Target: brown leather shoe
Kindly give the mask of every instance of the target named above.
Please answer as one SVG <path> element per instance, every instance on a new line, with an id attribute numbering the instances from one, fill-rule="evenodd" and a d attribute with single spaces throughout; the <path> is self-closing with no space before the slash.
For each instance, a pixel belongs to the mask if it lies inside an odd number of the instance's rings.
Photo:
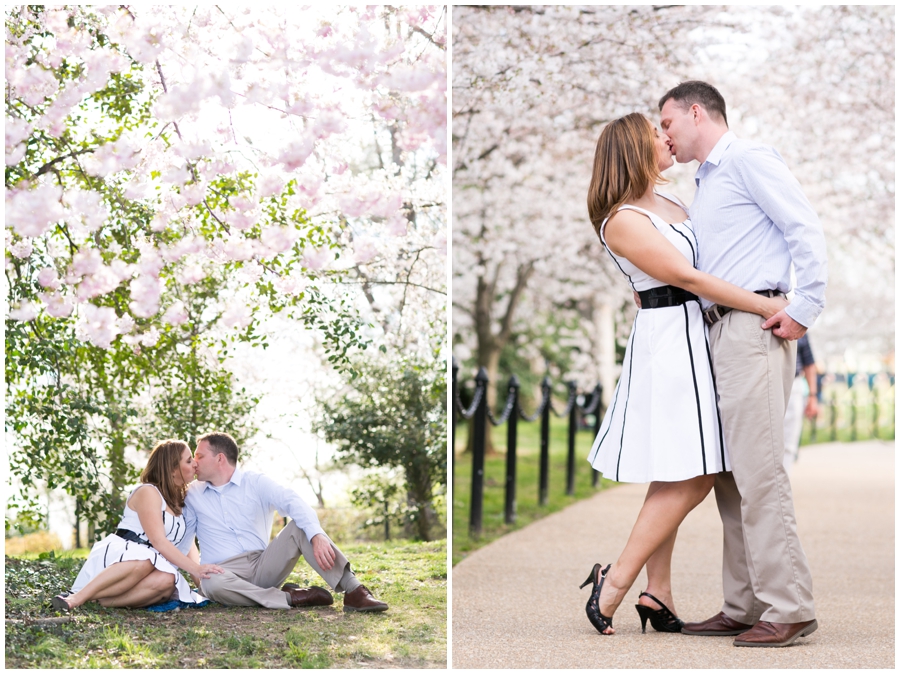
<path id="1" fill-rule="evenodd" d="M 797 638 L 807 636 L 817 629 L 817 620 L 813 620 L 797 623 L 775 623 L 764 621 L 760 621 L 750 630 L 744 633 L 734 641 L 734 646 L 761 647 L 784 647 L 793 643 Z"/>
<path id="2" fill-rule="evenodd" d="M 344 594 L 344 611 L 369 612 L 376 612 L 385 611 L 389 608 L 386 603 L 375 599 L 371 592 L 365 586 L 361 585 L 354 590 Z"/>
<path id="3" fill-rule="evenodd" d="M 297 584 L 291 583 L 287 583 L 280 588 L 289 595 L 289 602 L 292 607 L 327 606 L 333 604 L 333 598 L 330 592 L 323 588 L 315 586 L 307 588 L 301 588 Z"/>
<path id="4" fill-rule="evenodd" d="M 751 629 L 753 626 L 735 621 L 723 612 L 703 622 L 686 623 L 680 631 L 684 634 L 698 636 L 732 636 L 744 633 Z"/>

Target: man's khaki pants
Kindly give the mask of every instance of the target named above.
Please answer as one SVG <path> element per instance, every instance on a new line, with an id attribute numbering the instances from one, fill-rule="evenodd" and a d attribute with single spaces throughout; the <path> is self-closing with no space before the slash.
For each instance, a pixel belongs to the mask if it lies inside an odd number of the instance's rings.
<path id="1" fill-rule="evenodd" d="M 724 531 L 723 573 L 724 605 L 722 610 L 732 619 L 745 624 L 754 624 L 760 620 L 779 623 L 797 623 L 815 618 L 810 569 L 798 538 L 790 484 L 784 465 L 783 418 L 794 377 L 797 343 L 784 340 L 761 328 L 763 319 L 757 315 L 733 310 L 710 328 L 710 342 L 726 449 L 730 456 L 732 471 L 717 474 L 715 492 Z"/>
<path id="2" fill-rule="evenodd" d="M 218 563 L 226 572 L 222 574 L 213 574 L 207 579 L 201 580 L 200 593 L 206 597 L 227 606 L 261 606 L 274 609 L 290 609 L 287 594 L 279 588 L 290 574 L 301 554 L 312 568 L 337 592 L 349 592 L 360 585 L 353 575 L 348 561 L 341 551 L 332 543 L 335 554 L 334 564 L 330 570 L 323 570 L 314 558 L 312 545 L 305 533 L 291 521 L 265 549 L 247 552 Z"/>

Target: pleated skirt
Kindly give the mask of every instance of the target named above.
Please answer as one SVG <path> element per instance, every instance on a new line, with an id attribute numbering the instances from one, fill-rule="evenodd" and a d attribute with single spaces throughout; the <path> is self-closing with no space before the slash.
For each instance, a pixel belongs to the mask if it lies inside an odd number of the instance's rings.
<path id="1" fill-rule="evenodd" d="M 588 458 L 592 466 L 607 478 L 619 482 L 644 483 L 654 481 L 679 481 L 702 475 L 731 470 L 729 457 L 724 443 L 716 395 L 707 331 L 698 301 L 690 301 L 680 306 L 638 310 L 625 353 L 621 376 Z"/>

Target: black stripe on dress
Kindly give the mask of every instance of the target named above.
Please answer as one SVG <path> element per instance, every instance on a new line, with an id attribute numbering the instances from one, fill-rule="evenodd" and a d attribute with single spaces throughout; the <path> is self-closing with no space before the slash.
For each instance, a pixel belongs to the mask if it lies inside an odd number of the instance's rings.
<path id="1" fill-rule="evenodd" d="M 704 335 L 707 355 L 713 386 L 715 401 L 716 417 L 718 424 L 718 432 L 720 444 L 721 463 L 723 472 L 727 470 L 725 460 L 723 430 L 720 410 L 718 406 L 718 397 L 716 381 L 712 360 L 707 330 L 704 328 Z"/>
<path id="2" fill-rule="evenodd" d="M 675 227 L 674 223 L 670 224 L 670 226 L 674 231 L 682 236 L 688 243 L 690 247 L 692 255 L 692 266 L 696 268 L 697 264 L 696 254 L 694 246 L 690 240 L 685 234 Z"/>
<path id="3" fill-rule="evenodd" d="M 620 437 L 620 446 L 617 460 L 616 477 L 616 481 L 619 482 L 619 470 L 623 445 L 625 427 L 627 412 L 627 406 L 630 393 L 630 385 L 632 377 L 632 372 L 634 344 L 637 325 L 637 316 L 636 316 L 632 332 L 629 359 L 629 373 L 623 412 L 622 427 L 622 431 Z"/>
<path id="4" fill-rule="evenodd" d="M 703 467 L 703 474 L 707 475 L 707 469 L 705 451 L 705 446 L 702 423 L 702 413 L 699 396 L 699 391 L 692 350 L 690 335 L 690 322 L 687 307 L 687 303 L 683 303 L 683 307 L 685 320 L 686 338 L 690 361 L 697 408 L 698 419 Z"/>
<path id="5" fill-rule="evenodd" d="M 173 544 L 177 545 L 180 541 L 180 539 L 178 539 L 178 534 L 180 530 L 180 522 L 176 520 L 176 524 L 177 524 L 176 528 L 175 533 L 172 540 Z"/>
<path id="6" fill-rule="evenodd" d="M 603 435 L 596 444 L 596 451 L 589 459 L 593 464 L 593 460 L 596 459 L 596 455 L 599 454 L 600 448 L 611 427 L 613 421 L 618 400 L 618 394 L 619 388 L 618 384 L 614 393 L 613 403 L 607 415 L 610 421 Z M 635 317 L 635 321 L 632 332 L 633 333 L 636 326 L 637 317 Z"/>
<path id="7" fill-rule="evenodd" d="M 104 553 L 103 562 L 103 567 L 107 569 L 107 564 L 106 562 L 107 556 L 109 549 L 110 545 L 109 542 Z"/>
<path id="8" fill-rule="evenodd" d="M 636 288 L 633 281 L 631 277 L 621 266 L 615 256 L 604 242 L 602 242 L 605 249 L 621 272 L 625 275 L 633 289 L 636 293 Z"/>

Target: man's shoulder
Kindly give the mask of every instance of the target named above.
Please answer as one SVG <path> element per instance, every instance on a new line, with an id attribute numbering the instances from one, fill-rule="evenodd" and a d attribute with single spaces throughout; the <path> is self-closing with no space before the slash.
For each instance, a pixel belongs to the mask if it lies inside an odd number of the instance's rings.
<path id="1" fill-rule="evenodd" d="M 741 166 L 749 164 L 766 163 L 773 160 L 783 163 L 785 162 L 779 152 L 772 146 L 752 140 L 741 138 L 736 138 L 730 145 L 728 149 L 728 155 L 730 160 Z"/>

